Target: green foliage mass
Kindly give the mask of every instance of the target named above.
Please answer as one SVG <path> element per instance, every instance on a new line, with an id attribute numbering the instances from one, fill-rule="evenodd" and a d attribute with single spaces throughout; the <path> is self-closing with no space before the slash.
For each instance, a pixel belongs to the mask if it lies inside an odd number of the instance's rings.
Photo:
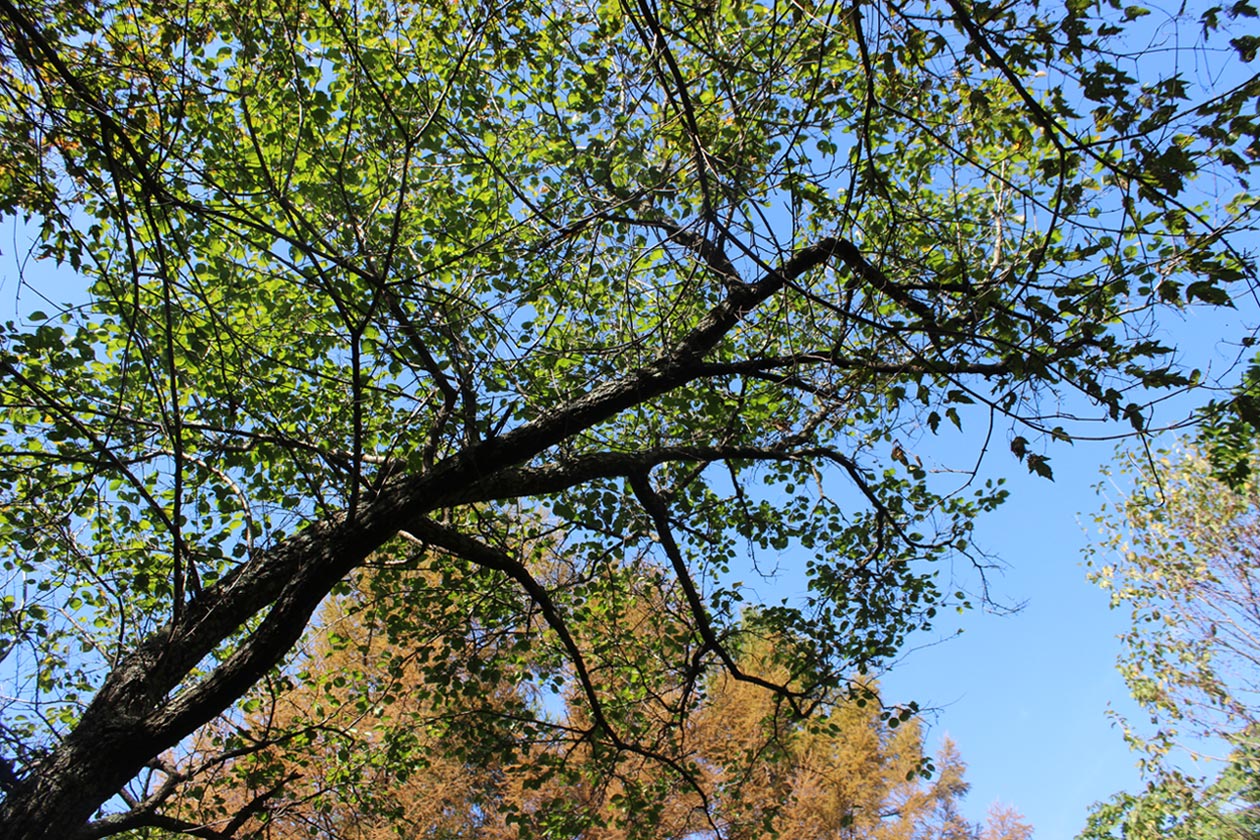
<path id="1" fill-rule="evenodd" d="M 1119 793 L 1107 802 L 1095 805 L 1078 840 L 1164 840 L 1248 840 L 1260 835 L 1260 767 L 1257 761 L 1255 742 L 1245 740 L 1231 753 L 1224 768 L 1214 781 L 1207 783 L 1174 771 L 1152 779 L 1140 793 Z"/>
<path id="2" fill-rule="evenodd" d="M 256 685 L 301 678 L 285 660 L 323 599 L 362 567 L 408 568 L 436 554 L 448 565 L 389 622 L 399 636 L 492 652 L 481 668 L 579 694 L 590 720 L 580 737 L 690 777 L 683 742 L 696 691 L 718 669 L 755 682 L 734 660 L 744 612 L 782 646 L 781 701 L 801 716 L 853 674 L 880 668 L 942 608 L 968 600 L 950 570 L 984 562 L 971 546 L 972 521 L 1005 498 L 1001 486 L 976 480 L 979 459 L 1003 439 L 1031 472 L 1052 476 L 1047 444 L 1077 434 L 1059 399 L 1079 394 L 1104 418 L 1143 429 L 1152 390 L 1196 383 L 1156 339 L 1158 310 L 1228 304 L 1256 275 L 1241 241 L 1253 225 L 1257 79 L 1247 2 L 1157 23 L 1121 3 L 829 2 L 262 0 L 258 1 L 0 0 L 0 209 L 35 226 L 22 289 L 50 303 L 0 327 L 0 652 L 5 658 L 0 706 L 0 836 L 96 836 L 153 826 L 188 831 L 164 811 L 173 792 L 214 768 L 180 762 L 181 742 L 217 720 L 226 755 L 281 735 L 251 731 L 242 701 Z M 433 658 L 433 690 L 464 697 L 470 683 L 452 661 Z M 679 618 L 670 631 L 627 636 L 626 621 L 648 608 Z M 942 461 L 931 450 L 964 428 L 976 431 L 975 451 Z M 799 581 L 800 597 L 757 604 L 778 569 Z M 1206 83 L 1167 59 L 1169 50 L 1216 61 Z M 519 710 L 530 733 L 549 724 L 542 707 Z M 669 698 L 664 719 L 644 714 L 644 698 Z"/>
<path id="3" fill-rule="evenodd" d="M 1126 739 L 1138 753 L 1147 785 L 1138 793 L 1123 792 L 1093 807 L 1082 839 L 1095 840 L 1114 837 L 1141 840 L 1160 838 L 1252 838 L 1260 831 L 1260 777 L 1256 733 L 1260 726 L 1259 601 L 1260 567 L 1260 489 L 1250 469 L 1222 472 L 1218 449 L 1199 450 L 1187 441 L 1182 451 L 1148 453 L 1134 458 L 1121 476 L 1132 479 L 1132 492 L 1098 517 L 1105 538 L 1091 561 L 1091 578 L 1110 593 L 1113 607 L 1129 610 L 1131 626 L 1124 636 L 1119 671 L 1150 724 L 1120 718 Z M 1224 439 L 1210 428 L 1199 436 L 1220 448 Z M 1188 759 L 1205 755 L 1216 760 L 1197 764 Z"/>

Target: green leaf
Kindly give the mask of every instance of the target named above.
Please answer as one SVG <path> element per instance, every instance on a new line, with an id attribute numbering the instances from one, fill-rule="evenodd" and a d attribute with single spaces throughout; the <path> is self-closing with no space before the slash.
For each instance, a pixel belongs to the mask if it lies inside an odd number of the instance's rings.
<path id="1" fill-rule="evenodd" d="M 1260 36 L 1248 35 L 1244 35 L 1231 39 L 1230 44 L 1238 53 L 1241 60 L 1248 64 L 1256 58 L 1257 52 L 1260 48 Z"/>
<path id="2" fill-rule="evenodd" d="M 1053 474 L 1048 462 L 1050 459 L 1046 456 L 1030 453 L 1026 457 L 1026 463 L 1030 472 L 1046 479 L 1053 480 Z"/>
<path id="3" fill-rule="evenodd" d="M 1010 443 L 1010 448 L 1012 452 L 1019 460 L 1023 460 L 1027 452 L 1027 439 L 1021 436 L 1015 436 Z"/>
<path id="4" fill-rule="evenodd" d="M 1215 282 L 1205 280 L 1189 284 L 1186 289 L 1186 299 L 1188 303 L 1197 299 L 1209 304 L 1233 307 L 1233 302 L 1228 292 L 1218 286 Z"/>

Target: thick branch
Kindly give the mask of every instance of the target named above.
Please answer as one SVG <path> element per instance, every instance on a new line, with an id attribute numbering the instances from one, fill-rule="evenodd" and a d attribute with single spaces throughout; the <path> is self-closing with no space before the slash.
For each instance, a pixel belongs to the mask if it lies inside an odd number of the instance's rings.
<path id="1" fill-rule="evenodd" d="M 794 453 L 769 446 L 719 446 L 673 446 L 629 452 L 597 452 L 535 466 L 519 467 L 500 472 L 491 479 L 473 484 L 453 503 L 463 504 L 523 497 L 534 497 L 563 491 L 569 488 L 595 480 L 624 477 L 670 462 L 706 463 L 729 460 L 787 460 L 797 457 Z"/>
<path id="2" fill-rule="evenodd" d="M 534 458 L 551 447 L 635 405 L 647 402 L 696 378 L 703 358 L 752 310 L 801 274 L 823 263 L 836 252 L 838 241 L 829 239 L 795 253 L 785 264 L 756 283 L 735 287 L 674 348 L 640 370 L 598 386 L 584 396 L 502 436 L 471 445 L 426 472 L 392 481 L 349 522 L 338 516 L 327 518 L 255 557 L 188 602 L 181 616 L 146 639 L 110 674 L 71 734 L 0 803 L 0 824 L 18 837 L 59 838 L 79 828 L 99 805 L 117 792 L 146 762 L 219 713 L 278 661 L 297 639 L 320 599 L 344 576 L 417 516 L 462 499 L 469 486 L 489 481 L 494 474 Z M 206 656 L 259 612 L 271 606 L 265 621 L 206 679 L 186 689 L 180 686 Z"/>

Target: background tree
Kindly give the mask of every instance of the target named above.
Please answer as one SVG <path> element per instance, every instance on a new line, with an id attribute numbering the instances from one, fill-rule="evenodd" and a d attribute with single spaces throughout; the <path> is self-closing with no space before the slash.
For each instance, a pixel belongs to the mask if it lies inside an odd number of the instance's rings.
<path id="1" fill-rule="evenodd" d="M 0 207 L 37 227 L 25 289 L 50 303 L 4 327 L 0 342 L 3 700 L 0 836 L 65 840 L 171 823 L 169 794 L 183 782 L 158 760 L 214 719 L 230 734 L 254 685 L 297 679 L 286 658 L 323 599 L 404 531 L 458 579 L 451 612 L 481 635 L 523 628 L 513 645 L 552 647 L 526 674 L 540 683 L 572 680 L 584 706 L 582 742 L 601 759 L 652 764 L 668 783 L 700 788 L 699 773 L 657 747 L 656 733 L 685 725 L 686 703 L 718 671 L 774 688 L 738 665 L 732 644 L 757 573 L 800 572 L 803 597 L 761 611 L 766 637 L 785 640 L 783 702 L 799 713 L 886 660 L 958 590 L 939 560 L 970 555 L 970 522 L 1004 495 L 974 482 L 977 456 L 934 461 L 930 433 L 974 422 L 981 455 L 1002 437 L 1033 472 L 1051 474 L 1043 443 L 1074 433 L 1054 407 L 1060 394 L 1084 394 L 1105 417 L 1144 426 L 1144 387 L 1188 385 L 1153 335 L 1156 307 L 1223 303 L 1254 268 L 1233 240 L 1251 224 L 1257 81 L 1242 65 L 1256 53 L 1246 2 L 1160 23 L 1183 48 L 1222 62 L 1209 87 L 1193 85 L 1167 56 L 1141 61 L 1152 30 L 1121 4 L 791 3 L 500 0 L 492 4 L 319 0 L 169 3 L 0 0 Z M 686 632 L 646 635 L 656 649 L 624 649 L 631 600 L 654 593 L 644 608 L 674 609 Z M 394 633 L 432 640 L 446 626 L 424 610 L 396 614 Z M 563 575 L 534 548 L 558 545 Z M 457 698 L 465 677 L 451 664 L 448 690 Z M 464 651 L 462 635 L 432 649 Z"/>
<path id="2" fill-rule="evenodd" d="M 828 713 L 804 722 L 791 715 L 775 692 L 721 675 L 695 699 L 685 727 L 661 727 L 661 736 L 678 739 L 677 751 L 704 779 L 699 790 L 634 756 L 610 763 L 579 735 L 590 728 L 578 702 L 553 711 L 551 727 L 522 730 L 520 675 L 499 674 L 499 685 L 469 678 L 483 702 L 453 701 L 430 683 L 435 673 L 410 640 L 390 638 L 377 597 L 398 598 L 398 594 L 360 587 L 328 604 L 303 658 L 310 669 L 300 682 L 279 693 L 261 691 L 239 739 L 261 746 L 227 765 L 209 785 L 196 780 L 173 796 L 181 820 L 208 833 L 294 838 L 310 836 L 380 840 L 401 836 L 450 837 L 576 836 L 617 840 L 635 837 L 698 837 L 761 838 L 770 833 L 789 837 L 885 840 L 1025 840 L 1032 831 L 1011 808 L 995 808 L 987 827 L 974 826 L 960 816 L 959 803 L 968 790 L 959 753 L 947 739 L 934 763 L 927 760 L 917 719 L 889 714 L 872 682 L 854 686 L 852 695 L 827 703 Z M 750 633 L 741 643 L 740 667 L 783 678 L 785 669 L 767 661 L 773 646 Z M 455 656 L 467 678 L 493 655 L 480 644 Z M 186 766 L 220 755 L 218 743 L 186 757 Z M 651 816 L 641 812 L 643 796 L 626 795 L 640 786 L 651 792 Z M 365 685 L 379 688 L 375 698 L 347 692 Z M 656 611 L 641 618 L 661 621 Z M 586 649 L 587 662 L 599 653 Z"/>
<path id="3" fill-rule="evenodd" d="M 1260 772 L 1252 742 L 1247 742 L 1232 753 L 1225 768 L 1214 780 L 1206 781 L 1172 770 L 1151 778 L 1144 789 L 1137 793 L 1121 792 L 1107 802 L 1096 804 L 1091 811 L 1084 831 L 1079 836 L 1084 840 L 1169 838 L 1176 840 L 1247 840 L 1260 833 L 1260 791 L 1256 781 Z"/>
<path id="4" fill-rule="evenodd" d="M 1260 828 L 1260 765 L 1256 764 L 1260 721 L 1260 481 L 1249 470 L 1221 469 L 1222 462 L 1186 441 L 1180 450 L 1133 458 L 1121 474 L 1135 478 L 1132 492 L 1099 515 L 1105 538 L 1094 558 L 1091 579 L 1110 592 L 1113 606 L 1130 610 L 1132 628 L 1122 637 L 1124 648 L 1119 667 L 1133 696 L 1149 715 L 1151 727 L 1121 719 L 1127 740 L 1141 755 L 1149 786 L 1140 794 L 1123 794 L 1095 808 L 1083 837 L 1253 837 Z M 1186 771 L 1184 756 L 1220 748 L 1224 771 L 1211 783 Z M 1211 430 L 1204 436 L 1208 445 L 1223 440 Z"/>

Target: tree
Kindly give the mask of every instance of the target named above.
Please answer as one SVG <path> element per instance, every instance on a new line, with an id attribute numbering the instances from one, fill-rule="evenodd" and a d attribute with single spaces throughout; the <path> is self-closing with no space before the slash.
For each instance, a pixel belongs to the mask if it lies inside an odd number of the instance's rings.
<path id="1" fill-rule="evenodd" d="M 1228 400 L 1211 400 L 1198 414 L 1199 427 L 1196 436 L 1196 444 L 1211 464 L 1213 477 L 1235 490 L 1242 488 L 1250 477 L 1256 439 L 1260 433 L 1260 359 L 1253 359 L 1245 370 L 1241 381 L 1231 392 Z"/>
<path id="2" fill-rule="evenodd" d="M 29 218 L 38 230 L 25 287 L 51 303 L 5 326 L 0 361 L 4 672 L 0 835 L 19 838 L 96 837 L 166 821 L 166 784 L 139 799 L 127 791 L 202 725 L 237 721 L 253 685 L 292 678 L 286 658 L 323 599 L 403 532 L 440 555 L 465 586 L 440 595 L 480 633 L 525 627 L 512 644 L 553 646 L 529 678 L 575 682 L 586 706 L 590 747 L 652 763 L 677 784 L 696 774 L 654 750 L 638 699 L 692 695 L 715 668 L 752 682 L 729 649 L 749 576 L 787 562 L 808 574 L 807 596 L 762 610 L 767 636 L 790 641 L 781 696 L 797 713 L 887 658 L 957 592 L 940 560 L 970 555 L 970 522 L 1003 498 L 999 486 L 972 486 L 976 459 L 934 466 L 928 433 L 973 421 L 1039 474 L 1051 475 L 1044 444 L 1074 432 L 1052 407 L 1059 394 L 1082 393 L 1107 417 L 1142 427 L 1145 398 L 1132 388 L 1188 385 L 1151 334 L 1155 307 L 1228 303 L 1231 285 L 1255 277 L 1250 260 L 1232 244 L 1254 206 L 1246 185 L 1255 157 L 1253 35 L 1228 30 L 1255 11 L 1245 1 L 1144 30 L 1137 7 L 1071 2 L 1058 9 L 952 1 L 863 4 L 502 0 L 494 5 L 325 0 L 170 3 L 0 0 L 0 209 Z M 659 570 L 688 632 L 646 637 L 657 649 L 622 649 L 626 629 L 589 611 L 589 591 L 631 598 L 635 576 Z M 1153 68 L 1135 40 L 1177 27 L 1188 48 L 1220 59 L 1222 87 L 1192 86 L 1162 51 Z M 603 693 L 574 633 L 598 634 L 623 678 Z M 564 545 L 565 575 L 536 555 L 546 540 Z"/>
<path id="3" fill-rule="evenodd" d="M 985 829 L 963 820 L 957 806 L 968 789 L 958 751 L 947 739 L 933 764 L 927 760 L 918 719 L 889 716 L 872 682 L 855 685 L 852 694 L 831 699 L 826 714 L 806 721 L 791 717 L 773 691 L 719 674 L 697 699 L 686 726 L 673 730 L 680 755 L 700 769 L 707 805 L 698 790 L 626 756 L 611 766 L 577 734 L 589 729 L 580 702 L 557 712 L 545 739 L 538 730 L 512 730 L 525 699 L 516 675 L 503 675 L 497 687 L 471 677 L 487 650 L 462 650 L 458 659 L 485 701 L 478 707 L 450 700 L 428 683 L 436 672 L 411 654 L 413 641 L 392 638 L 382 620 L 392 611 L 368 599 L 398 595 L 361 586 L 326 605 L 304 660 L 311 672 L 285 692 L 259 691 L 249 729 L 256 744 L 269 732 L 269 745 L 224 766 L 215 781 L 191 783 L 173 794 L 171 811 L 184 823 L 227 834 L 233 825 L 246 836 L 385 839 L 401 836 L 507 838 L 523 828 L 532 836 L 562 835 L 609 839 L 710 837 L 715 830 L 733 840 L 767 836 L 887 840 L 1026 840 L 1032 830 L 1013 809 L 995 807 Z M 739 655 L 740 666 L 784 679 L 784 667 L 773 665 L 770 641 L 746 634 Z M 639 798 L 625 795 L 630 785 L 646 785 L 653 793 L 651 819 L 639 812 Z M 366 684 L 380 688 L 380 697 L 364 698 L 346 689 Z M 184 762 L 192 766 L 221 752 L 213 744 Z"/>
<path id="4" fill-rule="evenodd" d="M 1123 792 L 1092 808 L 1085 830 L 1078 836 L 1084 840 L 1110 840 L 1118 837 L 1127 840 L 1150 840 L 1154 838 L 1169 838 L 1173 840 L 1250 840 L 1260 832 L 1260 791 L 1256 781 L 1260 766 L 1256 764 L 1254 746 L 1244 746 L 1232 754 L 1226 767 L 1210 784 L 1173 770 L 1151 778 L 1143 791 L 1137 794 Z"/>
<path id="5" fill-rule="evenodd" d="M 389 629 L 389 610 L 370 600 L 377 596 L 361 577 L 352 589 L 326 602 L 311 638 L 304 641 L 295 679 L 265 683 L 252 690 L 242 719 L 210 725 L 196 735 L 186 751 L 163 756 L 169 770 L 159 782 L 180 778 L 165 811 L 172 833 L 194 826 L 215 836 L 352 838 L 370 840 L 404 836 L 505 838 L 517 835 L 504 802 L 535 803 L 541 797 L 531 786 L 548 777 L 542 760 L 534 772 L 514 771 L 512 765 L 539 751 L 582 749 L 560 724 L 543 740 L 537 731 L 514 728 L 527 702 L 517 673 L 487 674 L 481 667 L 496 658 L 488 649 L 489 639 L 469 640 L 457 652 L 441 648 L 457 636 L 448 632 L 435 646 Z M 416 571 L 421 591 L 431 587 L 436 570 L 426 564 Z M 460 680 L 462 691 L 453 697 L 442 691 L 441 679 Z M 410 600 L 412 609 L 441 605 Z"/>
<path id="6" fill-rule="evenodd" d="M 1210 429 L 1204 437 L 1208 453 L 1187 441 L 1179 451 L 1132 459 L 1133 492 L 1098 516 L 1104 535 L 1090 578 L 1111 593 L 1112 606 L 1130 610 L 1132 627 L 1122 638 L 1125 647 L 1119 666 L 1132 695 L 1149 715 L 1152 729 L 1121 719 L 1127 741 L 1141 753 L 1148 784 L 1141 794 L 1122 793 L 1095 808 L 1082 838 L 1253 837 L 1260 828 L 1260 769 L 1256 734 L 1260 729 L 1260 562 L 1260 484 L 1250 469 L 1238 470 L 1236 457 L 1225 472 L 1209 447 L 1223 439 Z M 1195 778 L 1177 765 L 1178 751 L 1194 752 L 1198 743 L 1209 749 L 1224 744 L 1229 753 L 1217 780 Z"/>
<path id="7" fill-rule="evenodd" d="M 1155 717 L 1155 732 L 1129 731 L 1130 740 L 1157 760 L 1190 739 L 1208 739 L 1260 727 L 1260 604 L 1260 519 L 1257 515 L 1260 486 L 1254 480 L 1232 493 L 1215 478 L 1210 461 L 1190 446 L 1177 453 L 1164 453 L 1139 467 L 1133 492 L 1099 516 L 1105 538 L 1090 578 L 1110 593 L 1112 605 L 1129 609 L 1132 626 L 1125 636 L 1120 669 L 1133 695 Z"/>

